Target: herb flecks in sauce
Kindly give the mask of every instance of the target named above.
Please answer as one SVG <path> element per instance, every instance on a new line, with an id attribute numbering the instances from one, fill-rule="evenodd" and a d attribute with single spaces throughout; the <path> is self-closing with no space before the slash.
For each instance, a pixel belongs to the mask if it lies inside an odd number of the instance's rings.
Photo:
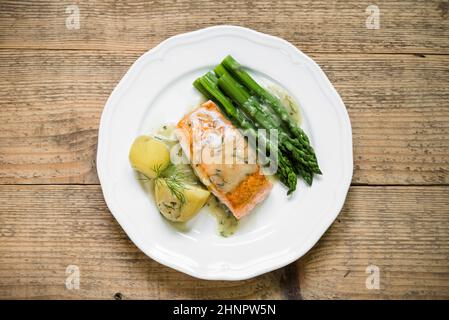
<path id="1" fill-rule="evenodd" d="M 267 90 L 277 97 L 286 108 L 291 116 L 296 120 L 298 124 L 300 124 L 302 119 L 301 116 L 300 109 L 298 104 L 293 97 L 291 97 L 287 90 L 280 86 L 272 83 L 271 83 L 266 86 Z"/>
<path id="2" fill-rule="evenodd" d="M 207 204 L 210 209 L 211 214 L 215 217 L 218 226 L 218 230 L 221 236 L 228 237 L 234 234 L 238 228 L 239 222 L 228 209 L 213 196 L 212 195 Z"/>
<path id="3" fill-rule="evenodd" d="M 212 195 L 207 203 L 210 213 L 216 218 L 219 234 L 224 237 L 228 237 L 234 234 L 238 227 L 239 222 L 228 209 L 213 196 Z M 158 139 L 166 143 L 169 148 L 177 144 L 178 142 L 174 134 L 174 125 L 163 125 L 160 129 L 156 131 Z M 172 168 L 183 172 L 183 179 L 188 180 L 188 184 L 199 184 L 199 178 L 194 174 L 190 165 L 186 164 L 180 164 Z M 228 181 L 223 180 L 223 168 L 218 166 L 213 168 L 215 171 L 213 177 L 219 181 L 222 188 L 226 188 Z M 171 209 L 176 210 L 176 204 L 164 203 L 164 205 L 174 207 Z M 248 174 L 249 170 L 244 173 Z M 198 164 L 194 165 L 198 167 Z"/>
<path id="4" fill-rule="evenodd" d="M 157 138 L 166 144 L 169 149 L 177 147 L 178 151 L 178 156 L 180 157 L 183 155 L 182 150 L 179 145 L 179 142 L 175 134 L 176 125 L 172 124 L 163 124 L 156 132 L 155 138 Z M 180 163 L 175 165 L 172 165 L 172 169 L 176 172 L 182 174 L 182 179 L 185 183 L 193 185 L 199 184 L 199 181 L 189 164 Z"/>
<path id="5" fill-rule="evenodd" d="M 202 159 L 206 156 L 208 161 L 207 165 L 201 167 L 208 179 L 204 179 L 203 183 L 207 184 L 206 180 L 210 180 L 215 186 L 219 190 L 225 193 L 237 187 L 248 175 L 257 171 L 258 167 L 255 161 L 256 157 L 254 151 L 248 147 L 248 143 L 238 131 L 233 130 L 229 130 L 227 122 L 222 119 L 215 111 L 202 109 L 193 112 L 191 118 L 195 123 L 195 131 L 191 134 L 198 137 L 199 141 L 193 139 L 190 143 L 191 159 L 197 160 Z M 192 142 L 196 143 L 195 147 Z M 236 148 L 237 145 L 242 147 Z"/>

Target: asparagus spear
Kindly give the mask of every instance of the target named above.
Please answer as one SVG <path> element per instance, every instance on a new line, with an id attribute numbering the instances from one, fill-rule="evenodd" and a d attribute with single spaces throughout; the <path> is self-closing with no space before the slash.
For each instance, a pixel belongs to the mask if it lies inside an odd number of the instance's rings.
<path id="1" fill-rule="evenodd" d="M 256 99 L 250 96 L 250 95 L 243 86 L 238 83 L 227 71 L 223 65 L 224 64 L 220 64 L 215 67 L 214 72 L 220 77 L 226 75 L 224 79 L 228 81 L 233 81 L 232 85 L 235 90 L 233 90 L 234 92 L 241 101 L 242 103 L 246 98 L 246 100 L 250 99 L 254 102 L 253 105 L 260 113 L 264 113 L 266 119 L 264 120 L 266 124 L 276 128 L 281 132 L 283 132 L 284 139 L 288 140 L 290 144 L 294 145 L 305 152 L 303 156 L 308 160 L 315 162 L 317 167 L 316 158 L 312 150 L 312 154 L 310 154 L 307 149 L 305 151 L 303 145 L 296 140 L 291 138 L 279 125 L 275 116 L 269 113 L 267 114 L 260 106 Z M 315 173 L 321 173 L 319 170 Z"/>
<path id="2" fill-rule="evenodd" d="M 219 101 L 219 107 L 221 103 L 225 108 L 224 113 L 233 121 L 235 125 L 247 131 L 254 139 L 259 139 L 259 144 L 264 142 L 269 152 L 272 152 L 276 150 L 271 144 L 270 140 L 265 140 L 264 136 L 258 134 L 253 125 L 246 117 L 242 111 L 234 107 L 231 101 L 226 98 L 217 87 L 217 78 L 212 73 L 208 73 L 203 77 L 196 80 L 194 84 L 200 91 L 205 92 L 208 97 Z M 296 189 L 297 182 L 295 172 L 288 158 L 287 158 L 279 152 L 278 155 L 278 168 L 279 172 L 277 174 L 282 182 L 289 188 L 287 195 L 291 193 Z M 231 113 L 234 116 L 230 116 Z"/>
<path id="3" fill-rule="evenodd" d="M 321 173 L 315 159 L 303 150 L 297 147 L 289 136 L 275 125 L 261 110 L 255 97 L 250 96 L 248 92 L 241 86 L 227 73 L 224 73 L 218 80 L 219 87 L 230 97 L 256 122 L 262 127 L 268 130 L 273 129 L 278 130 L 280 144 L 282 149 L 289 152 L 294 159 L 315 173 Z"/>
<path id="4" fill-rule="evenodd" d="M 228 55 L 222 62 L 223 66 L 228 70 L 249 90 L 268 103 L 287 126 L 292 134 L 311 155 L 316 159 L 315 153 L 306 134 L 297 124 L 282 104 L 282 103 L 276 96 L 272 94 L 257 83 L 242 67 L 232 56 Z"/>
<path id="5" fill-rule="evenodd" d="M 288 135 L 290 133 L 288 129 L 284 126 L 282 122 L 274 113 L 269 110 L 263 110 L 259 104 L 255 104 L 255 107 L 257 107 L 261 113 L 262 111 L 268 119 L 266 120 L 272 122 L 272 125 L 276 127 L 278 130 L 283 131 Z M 238 87 L 240 91 L 248 92 L 246 88 L 239 83 L 226 69 L 223 65 L 224 64 L 218 64 L 214 69 L 215 74 L 219 77 L 220 77 L 226 74 L 227 76 L 228 77 L 233 79 L 234 81 L 234 85 Z M 303 147 L 293 139 L 291 139 L 292 141 L 291 142 L 298 146 L 299 148 Z M 250 94 L 246 92 L 246 95 L 250 96 Z"/>
<path id="6" fill-rule="evenodd" d="M 273 152 L 276 150 L 271 144 L 270 140 L 265 140 L 264 136 L 258 134 L 253 125 L 239 109 L 235 108 L 231 101 L 221 92 L 217 86 L 217 78 L 211 73 L 209 73 L 204 76 L 194 81 L 194 86 L 209 99 L 215 100 L 228 118 L 238 127 L 246 131 L 253 138 L 259 140 L 259 146 L 261 142 L 265 144 L 268 151 Z M 285 184 L 289 189 L 287 195 L 291 194 L 296 189 L 297 181 L 296 175 L 293 167 L 288 158 L 287 158 L 280 152 L 278 152 L 278 170 L 277 174 L 283 184 Z"/>
<path id="7" fill-rule="evenodd" d="M 303 145 L 294 139 L 290 138 L 289 132 L 284 130 L 279 121 L 276 115 L 272 114 L 271 112 L 267 113 L 265 109 L 264 111 L 258 103 L 254 103 L 254 107 L 262 113 L 263 113 L 266 118 L 265 123 L 271 122 L 270 126 L 275 128 L 281 131 L 285 132 L 285 139 L 288 139 L 290 143 L 294 145 L 300 149 L 304 149 Z M 222 64 L 218 64 L 214 69 L 215 74 L 219 77 L 226 75 L 225 79 L 233 80 L 233 84 L 239 91 L 239 97 L 249 99 L 251 95 L 247 92 L 246 88 L 241 85 L 226 69 Z M 310 156 L 309 159 L 313 161 L 315 160 L 313 156 Z"/>

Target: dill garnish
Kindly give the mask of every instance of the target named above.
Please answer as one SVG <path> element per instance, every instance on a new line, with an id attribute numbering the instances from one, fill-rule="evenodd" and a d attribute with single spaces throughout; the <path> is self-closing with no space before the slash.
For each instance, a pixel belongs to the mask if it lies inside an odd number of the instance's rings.
<path id="1" fill-rule="evenodd" d="M 184 191 L 187 187 L 184 181 L 186 180 L 187 176 L 186 171 L 181 168 L 176 166 L 172 163 L 167 164 L 169 165 L 163 167 L 159 165 L 153 168 L 153 170 L 156 174 L 154 181 L 156 185 L 160 185 L 161 183 L 165 183 L 172 195 L 178 199 L 180 203 L 180 208 L 184 205 L 186 201 Z M 152 180 L 152 179 L 145 175 L 143 175 L 144 178 L 138 180 L 142 180 L 145 182 Z"/>

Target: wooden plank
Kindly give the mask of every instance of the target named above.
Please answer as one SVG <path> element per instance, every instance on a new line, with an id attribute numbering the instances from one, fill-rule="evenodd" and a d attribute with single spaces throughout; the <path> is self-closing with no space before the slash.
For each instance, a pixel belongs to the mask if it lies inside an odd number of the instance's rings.
<path id="1" fill-rule="evenodd" d="M 181 33 L 217 24 L 231 24 L 244 26 L 285 38 L 307 52 L 353 52 L 447 53 L 449 48 L 449 24 L 448 13 L 449 5 L 446 1 L 380 0 L 374 2 L 380 10 L 380 30 L 367 30 L 366 21 L 369 15 L 366 11 L 371 2 L 362 2 L 355 0 L 335 1 L 275 1 L 271 0 L 257 1 L 236 0 L 232 1 L 140 1 L 108 1 L 94 2 L 86 0 L 75 1 L 80 11 L 80 29 L 68 30 L 65 23 L 70 13 L 66 13 L 66 8 L 73 2 L 49 1 L 16 1 L 10 0 L 0 2 L 0 48 L 45 48 L 119 50 L 146 50 L 168 37 Z"/>
<path id="2" fill-rule="evenodd" d="M 136 54 L 101 54 L 94 52 L 68 51 L 0 50 L 0 70 L 9 76 L 0 79 L 0 117 L 1 121 L 0 154 L 1 171 L 0 178 L 1 183 L 98 183 L 95 166 L 97 134 L 102 109 L 113 88 L 136 58 Z"/>
<path id="3" fill-rule="evenodd" d="M 353 183 L 366 184 L 449 184 L 449 159 L 447 155 L 449 151 L 449 104 L 447 99 L 449 95 L 449 57 L 387 55 L 350 55 L 346 56 L 334 55 L 311 55 L 323 68 L 341 96 L 348 109 L 353 130 L 354 172 Z"/>
<path id="4" fill-rule="evenodd" d="M 343 210 L 338 219 L 314 248 L 298 262 L 301 294 L 304 299 L 433 299 L 449 299 L 449 187 L 352 187 Z M 380 290 L 366 288 L 367 273 L 366 268 L 370 265 L 375 265 L 379 268 Z"/>
<path id="5" fill-rule="evenodd" d="M 298 269 L 286 268 L 246 281 L 232 282 L 209 282 L 195 279 L 158 264 L 145 256 L 132 244 L 107 210 L 99 186 L 12 186 L 0 186 L 0 298 L 91 298 L 112 299 L 116 293 L 121 293 L 123 298 L 258 298 L 296 298 L 299 285 L 302 298 L 449 298 L 449 202 L 449 187 L 352 187 L 345 208 L 331 228 L 313 250 L 298 262 Z M 81 275 L 80 290 L 67 290 L 65 286 L 67 265 L 78 265 Z M 367 290 L 365 269 L 370 263 L 380 267 L 380 290 Z M 294 281 L 298 271 L 300 278 L 299 284 Z"/>
<path id="6" fill-rule="evenodd" d="M 289 291 L 284 294 L 281 283 L 291 282 L 288 274 L 281 270 L 257 277 L 251 280 L 234 282 L 198 280 L 163 266 L 147 257 L 133 245 L 109 212 L 104 202 L 100 186 L 0 186 L 0 299 L 9 298 L 63 299 L 113 299 L 120 296 L 124 299 L 212 299 L 249 298 L 254 299 L 269 298 L 278 299 L 291 296 Z M 79 290 L 68 290 L 65 285 L 67 276 L 66 269 L 70 265 L 78 266 L 80 273 L 80 283 Z"/>
<path id="7" fill-rule="evenodd" d="M 105 101 L 116 84 L 132 63 L 142 53 L 56 50 L 0 50 L 0 72 L 8 76 L 0 78 L 0 183 L 98 183 L 95 167 L 97 132 L 100 117 Z M 353 129 L 355 171 L 353 182 L 363 184 L 449 184 L 449 63 L 449 56 L 382 55 L 334 54 L 312 54 L 313 58 L 321 65 L 341 95 L 349 111 Z"/>

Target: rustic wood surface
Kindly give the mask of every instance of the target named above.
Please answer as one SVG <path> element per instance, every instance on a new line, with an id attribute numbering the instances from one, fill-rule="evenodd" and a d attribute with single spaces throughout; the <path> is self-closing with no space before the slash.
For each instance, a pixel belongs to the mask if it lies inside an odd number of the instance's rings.
<path id="1" fill-rule="evenodd" d="M 65 25 L 66 7 L 73 3 L 62 1 L 0 1 L 0 186 L 0 299 L 29 298 L 85 298 L 118 299 L 199 298 L 310 299 L 449 298 L 449 3 L 445 1 L 375 1 L 380 9 L 380 30 L 368 30 L 365 26 L 367 3 L 362 1 L 174 1 L 77 1 L 81 16 L 80 30 L 68 30 Z M 318 244 L 299 261 L 279 270 L 243 282 L 214 282 L 198 280 L 165 267 L 149 259 L 133 245 L 112 217 L 104 202 L 96 173 L 95 162 L 98 124 L 104 103 L 115 85 L 138 56 L 169 36 L 217 24 L 242 25 L 285 38 L 316 60 L 322 67 L 342 97 L 349 111 L 353 132 L 355 170 L 352 186 L 342 213 Z M 81 282 L 79 291 L 65 288 L 66 267 L 72 264 L 80 266 Z M 365 285 L 368 265 L 377 265 L 380 271 L 380 288 L 369 290 Z"/>
<path id="2" fill-rule="evenodd" d="M 0 251 L 2 255 L 0 263 L 0 298 L 113 298 L 117 292 L 125 298 L 299 298 L 449 298 L 449 274 L 447 265 L 449 257 L 449 186 L 430 187 L 385 186 L 381 187 L 353 186 L 340 216 L 316 247 L 296 264 L 246 281 L 228 282 L 216 282 L 197 280 L 152 261 L 133 245 L 107 210 L 99 185 L 1 185 L 0 190 Z M 80 267 L 81 282 L 80 290 L 67 290 L 64 286 L 66 266 L 75 264 Z M 379 265 L 381 278 L 380 290 L 365 289 L 366 267 L 371 264 Z"/>
<path id="3" fill-rule="evenodd" d="M 271 0 L 253 1 L 234 0 L 230 1 L 191 1 L 187 0 L 169 1 L 99 1 L 79 0 L 75 2 L 69 1 L 29 1 L 1 0 L 0 5 L 0 46 L 4 48 L 37 48 L 113 50 L 146 50 L 168 37 L 184 32 L 219 24 L 241 25 L 282 37 L 300 46 L 301 50 L 308 52 L 333 52 L 436 53 L 445 54 L 449 49 L 449 4 L 445 1 L 378 0 L 373 3 L 355 0 L 342 0 L 338 1 L 314 0 L 300 1 L 296 0 L 280 1 Z M 74 31 L 65 29 L 65 7 L 74 3 L 79 5 L 81 17 L 81 29 Z M 381 28 L 377 30 L 365 29 L 366 7 L 371 4 L 376 4 L 381 10 Z"/>
<path id="4" fill-rule="evenodd" d="M 112 52 L 57 50 L 9 50 L 0 50 L 0 69 L 2 74 L 15 76 L 0 79 L 0 92 L 2 107 L 0 118 L 3 129 L 0 133 L 0 158 L 2 165 L 0 172 L 0 183 L 98 183 L 94 162 L 95 158 L 99 119 L 106 99 L 118 81 L 141 52 Z M 312 57 L 321 65 L 341 95 L 349 111 L 353 128 L 355 172 L 353 182 L 359 184 L 436 184 L 449 183 L 449 160 L 447 151 L 449 147 L 449 109 L 446 103 L 449 99 L 449 64 L 446 56 L 428 56 L 424 58 L 411 55 L 317 54 L 311 53 Z"/>

